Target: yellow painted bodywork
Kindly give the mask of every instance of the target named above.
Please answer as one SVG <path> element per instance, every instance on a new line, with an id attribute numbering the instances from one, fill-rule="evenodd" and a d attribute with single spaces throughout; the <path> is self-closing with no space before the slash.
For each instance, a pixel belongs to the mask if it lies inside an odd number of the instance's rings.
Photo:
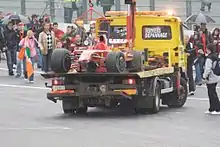
<path id="1" fill-rule="evenodd" d="M 149 56 L 151 56 L 158 55 L 163 56 L 164 52 L 168 54 L 169 62 L 169 67 L 173 67 L 175 65 L 182 68 L 184 70 L 186 69 L 187 61 L 187 56 L 185 52 L 184 37 L 182 25 L 182 21 L 179 17 L 164 15 L 165 16 L 160 16 L 149 14 L 145 14 L 149 12 L 148 10 L 146 13 L 138 12 L 136 15 L 135 20 L 136 38 L 134 44 L 134 49 L 138 51 L 144 51 L 144 49 L 148 49 Z M 172 35 L 172 38 L 169 40 L 144 40 L 142 37 L 142 32 L 143 26 L 147 26 L 145 25 L 166 26 L 170 26 Z M 111 15 L 105 18 L 111 20 L 110 25 L 111 26 L 126 26 L 126 11 L 125 14 L 121 13 L 120 15 L 116 15 L 117 13 L 111 16 Z M 98 35 L 99 29 L 100 19 L 97 19 L 96 28 L 96 32 Z M 113 46 L 113 50 L 117 50 L 120 48 L 119 47 L 115 48 Z M 124 46 L 121 47 L 122 49 Z"/>

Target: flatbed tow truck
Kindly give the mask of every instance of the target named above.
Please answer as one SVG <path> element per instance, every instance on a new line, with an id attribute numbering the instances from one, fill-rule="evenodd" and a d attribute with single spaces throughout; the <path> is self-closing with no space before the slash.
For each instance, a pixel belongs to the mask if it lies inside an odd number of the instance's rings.
<path id="1" fill-rule="evenodd" d="M 155 113 L 159 112 L 161 103 L 170 107 L 181 108 L 185 103 L 188 95 L 187 88 L 187 84 L 184 70 L 178 65 L 171 64 L 171 59 L 167 60 L 169 61 L 168 66 L 158 67 L 143 64 L 148 61 L 148 53 L 144 48 L 140 54 L 135 54 L 138 52 L 135 52 L 131 62 L 135 62 L 134 66 L 139 66 L 139 70 L 130 71 L 122 70 L 119 66 L 125 62 L 117 62 L 116 66 L 112 59 L 110 63 L 108 58 L 112 57 L 121 59 L 121 54 L 111 52 L 107 55 L 105 63 L 107 67 L 107 72 L 85 72 L 69 71 L 70 59 L 66 60 L 66 58 L 60 58 L 58 55 L 62 55 L 68 54 L 66 51 L 62 50 L 55 51 L 54 59 L 56 59 L 57 66 L 62 65 L 65 72 L 59 72 L 58 67 L 55 73 L 53 72 L 42 74 L 43 77 L 47 79 L 52 79 L 52 83 L 50 86 L 47 82 L 45 86 L 51 88 L 51 91 L 47 93 L 47 98 L 53 102 L 57 102 L 57 100 L 62 100 L 62 104 L 64 113 L 86 113 L 89 106 L 90 107 L 105 107 L 109 108 L 121 106 L 128 106 L 138 113 Z M 134 49 L 135 31 L 135 24 L 136 0 L 125 0 L 125 4 L 129 5 L 127 20 L 127 38 L 129 51 Z M 119 69 L 118 72 L 112 72 L 112 69 Z"/>

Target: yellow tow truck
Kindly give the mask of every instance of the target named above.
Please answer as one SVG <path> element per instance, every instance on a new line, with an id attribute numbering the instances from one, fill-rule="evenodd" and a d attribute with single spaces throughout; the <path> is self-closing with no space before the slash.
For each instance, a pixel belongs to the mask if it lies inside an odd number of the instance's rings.
<path id="1" fill-rule="evenodd" d="M 136 4 L 135 0 L 125 0 L 125 4 L 130 6 L 129 14 L 126 12 L 108 12 L 106 18 L 101 18 L 97 20 L 96 30 L 98 35 L 106 34 L 108 40 L 108 44 L 113 47 L 111 52 L 110 50 L 105 58 L 100 57 L 104 62 L 107 72 L 98 73 L 96 72 L 70 72 L 70 59 L 72 58 L 65 49 L 56 49 L 52 56 L 52 62 L 56 63 L 56 68 L 66 72 L 53 72 L 42 74 L 43 77 L 47 79 L 52 78 L 52 85 L 45 84 L 52 89 L 47 94 L 47 98 L 53 102 L 62 101 L 63 109 L 64 113 L 86 113 L 88 107 L 108 107 L 108 108 L 124 106 L 129 106 L 138 113 L 155 113 L 159 112 L 161 103 L 170 107 L 182 107 L 185 103 L 187 99 L 187 84 L 185 71 L 186 63 L 186 55 L 184 51 L 184 35 L 181 20 L 177 17 L 169 15 L 165 12 L 136 12 Z M 130 61 L 125 61 L 125 54 L 132 56 Z M 139 70 L 130 70 L 134 68 Z"/>

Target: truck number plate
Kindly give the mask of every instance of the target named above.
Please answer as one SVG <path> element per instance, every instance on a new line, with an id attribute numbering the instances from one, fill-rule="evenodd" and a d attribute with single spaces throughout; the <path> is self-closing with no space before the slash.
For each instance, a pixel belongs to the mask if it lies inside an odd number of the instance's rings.
<path id="1" fill-rule="evenodd" d="M 65 90 L 65 86 L 58 85 L 60 86 L 54 86 L 52 87 L 53 91 Z"/>

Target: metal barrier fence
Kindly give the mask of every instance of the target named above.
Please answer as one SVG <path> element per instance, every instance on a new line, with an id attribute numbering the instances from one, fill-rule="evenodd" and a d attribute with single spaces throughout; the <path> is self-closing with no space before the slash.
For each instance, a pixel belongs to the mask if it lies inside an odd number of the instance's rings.
<path id="1" fill-rule="evenodd" d="M 54 11 L 55 13 L 55 21 L 62 22 L 63 22 L 64 14 L 63 4 L 62 0 L 0 0 L 0 10 L 2 10 L 6 12 L 14 12 L 21 13 L 22 11 L 26 12 L 27 15 L 37 14 L 41 15 L 45 13 L 50 14 L 50 12 Z M 190 0 L 155 0 L 155 10 L 162 10 L 171 9 L 175 11 L 177 16 L 181 17 L 184 20 L 186 17 L 186 12 L 188 11 L 186 5 L 186 1 L 190 1 Z M 216 21 L 215 25 L 220 26 L 220 13 L 219 9 L 220 5 L 220 0 L 211 0 L 212 4 L 212 8 L 211 11 L 206 14 L 209 15 L 213 17 Z M 149 9 L 153 6 L 150 6 L 150 0 L 137 0 L 138 10 L 151 10 Z M 200 11 L 201 5 L 201 0 L 191 0 L 192 11 L 191 9 L 191 13 L 196 13 Z M 126 10 L 126 5 L 124 5 L 124 0 L 121 0 L 121 10 Z M 102 8 L 94 6 L 97 11 L 102 12 Z M 54 5 L 53 3 L 54 8 L 50 7 L 50 1 L 54 1 Z M 86 6 L 81 5 L 79 9 L 82 10 Z M 23 10 L 22 9 L 25 2 L 26 7 L 26 8 L 27 9 Z M 112 10 L 115 10 L 115 7 L 113 5 Z M 93 0 L 94 2 L 97 0 Z M 81 0 L 82 3 L 83 0 Z"/>

